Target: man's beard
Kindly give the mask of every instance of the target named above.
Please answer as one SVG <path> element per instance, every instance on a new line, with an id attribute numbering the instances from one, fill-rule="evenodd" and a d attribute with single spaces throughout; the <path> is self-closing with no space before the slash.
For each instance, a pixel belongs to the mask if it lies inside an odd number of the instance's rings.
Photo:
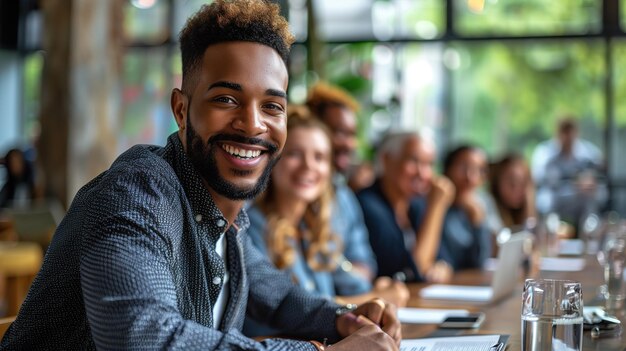
<path id="1" fill-rule="evenodd" d="M 195 131 L 190 121 L 189 110 L 187 116 L 187 129 L 186 133 L 187 145 L 187 154 L 196 170 L 212 189 L 231 200 L 251 200 L 264 191 L 268 183 L 272 169 L 281 156 L 278 153 L 278 146 L 263 140 L 256 138 L 247 138 L 239 135 L 231 134 L 219 134 L 212 136 L 205 145 L 201 138 Z M 215 155 L 221 141 L 230 141 L 253 145 L 261 145 L 268 150 L 264 151 L 269 157 L 268 163 L 255 185 L 247 187 L 238 186 L 224 178 L 218 170 Z M 245 176 L 251 173 L 251 171 L 243 170 L 244 171 L 235 170 L 236 176 Z"/>

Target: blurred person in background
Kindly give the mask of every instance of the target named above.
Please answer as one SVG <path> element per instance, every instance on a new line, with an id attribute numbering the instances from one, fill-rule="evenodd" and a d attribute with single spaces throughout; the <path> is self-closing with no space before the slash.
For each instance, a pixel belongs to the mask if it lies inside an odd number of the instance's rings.
<path id="1" fill-rule="evenodd" d="M 527 224 L 527 220 L 536 216 L 535 209 L 534 185 L 528 164 L 522 155 L 515 154 L 507 154 L 499 160 L 490 165 L 489 178 L 489 189 L 491 197 L 493 201 L 494 208 L 487 211 L 487 219 L 489 227 L 493 233 L 497 233 L 504 228 L 509 228 L 513 230 L 524 228 Z"/>
<path id="2" fill-rule="evenodd" d="M 455 194 L 452 204 L 448 210 L 444 223 L 441 243 L 444 259 L 452 265 L 455 270 L 471 268 L 481 268 L 486 258 L 491 256 L 492 235 L 486 223 L 486 206 L 480 193 L 481 187 L 486 179 L 487 165 L 487 159 L 484 151 L 476 147 L 468 145 L 462 145 L 452 150 L 445 156 L 443 166 L 444 174 L 454 184 Z"/>
<path id="3" fill-rule="evenodd" d="M 332 160 L 334 166 L 333 181 L 336 202 L 332 216 L 333 226 L 345 245 L 344 254 L 346 259 L 350 261 L 355 271 L 371 281 L 376 273 L 376 261 L 369 242 L 367 230 L 363 218 L 363 214 L 354 194 L 347 184 L 346 176 L 351 166 L 357 145 L 357 113 L 360 105 L 345 91 L 335 86 L 320 82 L 315 85 L 310 89 L 306 104 L 313 114 L 329 127 L 331 135 L 333 155 Z"/>
<path id="4" fill-rule="evenodd" d="M 255 249 L 246 233 L 250 222 L 243 205 L 264 190 L 273 166 L 279 159 L 285 142 L 288 75 L 286 64 L 294 38 L 277 4 L 262 0 L 218 0 L 205 5 L 187 21 L 180 34 L 183 79 L 181 88 L 172 89 L 170 105 L 179 130 L 169 135 L 166 146 L 137 145 L 125 152 L 105 171 L 81 188 L 53 238 L 42 267 L 15 319 L 0 342 L 0 349 L 20 350 L 171 349 L 198 350 L 323 350 L 320 342 L 326 338 L 333 343 L 330 350 L 397 350 L 401 337 L 395 307 L 381 299 L 367 302 L 353 309 L 314 295 L 295 285 Z M 267 339 L 258 342 L 241 334 L 246 313 L 260 320 L 266 320 L 295 339 Z"/>
<path id="5" fill-rule="evenodd" d="M 33 164 L 26 159 L 24 153 L 19 149 L 15 148 L 8 151 L 4 159 L 4 164 L 6 172 L 6 181 L 0 191 L 0 208 L 24 205 L 28 204 L 31 200 L 37 198 L 37 192 L 35 180 L 34 168 Z"/>
<path id="6" fill-rule="evenodd" d="M 558 121 L 557 134 L 555 138 L 541 143 L 534 149 L 531 165 L 532 174 L 537 188 L 536 206 L 538 211 L 543 214 L 555 212 L 565 221 L 575 226 L 579 225 L 578 220 L 591 213 L 596 213 L 602 209 L 606 203 L 608 196 L 606 185 L 603 180 L 604 162 L 602 154 L 598 147 L 586 140 L 579 138 L 579 130 L 577 121 L 570 115 Z"/>
<path id="7" fill-rule="evenodd" d="M 409 281 L 423 281 L 444 282 L 449 280 L 452 274 L 451 266 L 442 259 L 439 253 L 442 227 L 447 210 L 454 198 L 454 187 L 447 178 L 434 175 L 433 166 L 436 155 L 434 142 L 429 138 L 412 132 L 399 132 L 386 135 L 378 149 L 376 160 L 377 179 L 373 185 L 356 194 L 363 209 L 372 247 L 376 255 L 379 269 L 378 274 L 382 276 L 403 277 Z"/>
<path id="8" fill-rule="evenodd" d="M 248 233 L 254 245 L 273 262 L 276 267 L 288 273 L 292 280 L 308 291 L 328 299 L 333 299 L 339 302 L 359 304 L 375 297 L 381 297 L 400 306 L 405 306 L 409 296 L 408 288 L 402 283 L 383 279 L 372 289 L 370 282 L 352 271 L 342 254 L 343 244 L 332 228 L 331 221 L 334 195 L 331 181 L 332 171 L 332 150 L 329 132 L 326 126 L 316 118 L 312 118 L 305 108 L 290 107 L 287 125 L 288 135 L 281 159 L 275 166 L 267 189 L 249 210 L 250 226 Z M 281 335 L 281 331 L 269 329 L 267 325 L 247 319 L 243 332 L 249 336 Z"/>

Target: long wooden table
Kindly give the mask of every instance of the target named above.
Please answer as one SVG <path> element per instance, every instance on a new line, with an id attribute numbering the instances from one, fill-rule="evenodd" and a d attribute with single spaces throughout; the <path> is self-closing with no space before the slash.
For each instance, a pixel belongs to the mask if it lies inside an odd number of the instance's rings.
<path id="1" fill-rule="evenodd" d="M 479 330 L 463 330 L 461 334 L 510 334 L 508 350 L 521 350 L 521 299 L 524 277 L 520 277 L 517 288 L 511 296 L 491 305 L 477 305 L 466 302 L 450 302 L 420 299 L 418 291 L 429 284 L 422 283 L 410 284 L 411 298 L 409 302 L 409 307 L 461 309 L 485 312 L 487 318 Z M 594 256 L 587 256 L 584 270 L 577 272 L 563 272 L 541 271 L 531 275 L 532 278 L 565 279 L 580 281 L 582 285 L 584 305 L 598 305 L 598 287 L 604 283 L 602 268 L 598 263 Z M 583 338 L 583 350 L 622 351 L 626 350 L 626 331 L 621 336 L 608 338 L 592 339 L 589 332 L 585 331 Z M 470 285 L 489 285 L 493 273 L 476 270 L 469 270 L 457 274 L 454 279 L 453 284 Z M 403 338 L 412 338 L 427 337 L 438 329 L 436 325 L 418 324 L 402 324 Z M 626 329 L 626 317 L 623 308 L 617 315 Z"/>

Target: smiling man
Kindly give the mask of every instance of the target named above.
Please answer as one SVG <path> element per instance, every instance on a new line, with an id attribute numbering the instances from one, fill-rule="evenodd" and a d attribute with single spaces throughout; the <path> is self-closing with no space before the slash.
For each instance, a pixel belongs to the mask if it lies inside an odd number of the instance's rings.
<path id="1" fill-rule="evenodd" d="M 55 235 L 43 265 L 15 321 L 0 344 L 0 349 L 66 349 L 303 350 L 324 349 L 319 340 L 335 342 L 328 350 L 395 350 L 401 338 L 394 307 L 379 299 L 366 303 L 351 311 L 324 299 L 312 296 L 294 285 L 288 277 L 273 269 L 269 261 L 253 248 L 246 233 L 249 222 L 243 204 L 263 190 L 272 167 L 279 157 L 286 139 L 286 94 L 288 79 L 286 63 L 293 38 L 277 6 L 261 0 L 223 0 L 204 7 L 188 21 L 180 36 L 183 67 L 183 85 L 172 92 L 171 107 L 180 131 L 169 136 L 165 147 L 138 145 L 123 153 L 111 167 L 80 190 Z M 298 340 L 270 339 L 258 342 L 240 334 L 246 311 L 252 318 L 265 320 Z"/>

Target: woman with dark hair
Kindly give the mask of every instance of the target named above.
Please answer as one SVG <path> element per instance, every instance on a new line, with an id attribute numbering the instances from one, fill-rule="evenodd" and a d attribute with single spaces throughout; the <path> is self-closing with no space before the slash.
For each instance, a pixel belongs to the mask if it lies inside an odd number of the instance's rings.
<path id="1" fill-rule="evenodd" d="M 511 153 L 491 165 L 489 176 L 489 189 L 495 204 L 495 209 L 494 218 L 490 224 L 492 231 L 496 232 L 504 227 L 513 228 L 518 227 L 523 227 L 528 219 L 535 216 L 534 195 L 534 186 L 528 164 L 524 158 L 519 154 Z"/>
<path id="2" fill-rule="evenodd" d="M 27 201 L 34 198 L 36 193 L 34 175 L 33 169 L 30 163 L 27 162 L 22 151 L 18 149 L 10 149 L 4 158 L 4 162 L 6 170 L 6 181 L 0 192 L 0 208 L 10 207 L 15 203 L 21 201 Z"/>
<path id="3" fill-rule="evenodd" d="M 481 267 L 485 259 L 491 255 L 491 235 L 485 221 L 485 205 L 480 199 L 478 191 L 486 179 L 487 162 L 485 153 L 477 147 L 469 145 L 463 145 L 449 152 L 444 159 L 444 175 L 449 178 L 454 185 L 456 190 L 454 200 L 446 215 L 442 236 L 441 248 L 445 259 L 453 266 L 455 270 Z"/>

